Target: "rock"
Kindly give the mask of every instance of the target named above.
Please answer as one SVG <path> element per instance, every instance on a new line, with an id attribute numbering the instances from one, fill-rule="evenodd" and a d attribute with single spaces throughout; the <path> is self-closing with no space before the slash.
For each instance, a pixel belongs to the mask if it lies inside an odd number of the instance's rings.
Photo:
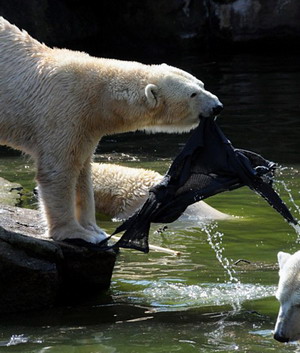
<path id="1" fill-rule="evenodd" d="M 44 230 L 42 226 L 38 211 L 2 205 L 0 211 L 0 313 L 39 309 L 55 305 L 69 298 L 72 301 L 77 298 L 83 299 L 98 292 L 109 288 L 117 253 L 109 249 L 105 251 L 94 245 L 79 246 L 65 242 L 58 242 L 50 240 L 43 235 Z"/>
<path id="2" fill-rule="evenodd" d="M 45 259 L 37 258 L 28 254 L 23 250 L 6 242 L 1 239 L 0 244 L 0 284 L 1 288 L 0 301 L 0 313 L 15 312 L 38 309 L 53 305 L 56 301 L 58 289 L 59 279 L 56 263 Z"/>

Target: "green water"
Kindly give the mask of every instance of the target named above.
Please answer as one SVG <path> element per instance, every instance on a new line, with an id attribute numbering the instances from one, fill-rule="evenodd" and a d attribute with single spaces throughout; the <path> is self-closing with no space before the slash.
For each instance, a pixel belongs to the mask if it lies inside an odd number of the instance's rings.
<path id="1" fill-rule="evenodd" d="M 297 251 L 300 247 L 297 234 L 263 199 L 245 187 L 209 198 L 208 203 L 220 210 L 235 216 L 233 220 L 220 221 L 207 224 L 197 221 L 177 220 L 161 233 L 156 231 L 162 225 L 152 225 L 149 241 L 153 244 L 181 251 L 180 257 L 154 252 L 145 254 L 132 250 L 122 250 L 116 264 L 110 290 L 81 303 L 44 311 L 1 316 L 0 321 L 0 352 L 71 353 L 119 353 L 182 352 L 187 353 L 202 352 L 300 352 L 298 344 L 280 344 L 271 337 L 279 306 L 274 296 L 278 279 L 277 251 Z M 295 205 L 300 205 L 300 159 L 298 155 L 300 124 L 298 120 L 300 85 L 300 73 L 295 68 L 295 58 L 270 58 L 236 57 L 218 64 L 203 66 L 197 65 L 197 60 L 188 58 L 180 66 L 195 73 L 207 83 L 208 88 L 217 93 L 227 108 L 218 121 L 235 146 L 251 149 L 278 163 L 285 168 L 278 173 L 275 184 L 281 196 L 287 203 L 296 217 L 300 217 Z M 140 133 L 106 137 L 97 150 L 96 161 L 107 161 L 124 165 L 146 167 L 164 173 L 173 158 L 187 139 L 187 135 L 146 135 Z M 2 156 L 0 160 L 0 175 L 12 181 L 19 181 L 30 193 L 34 185 L 34 170 L 32 161 L 25 157 L 14 157 Z M 98 215 L 99 224 L 110 234 L 118 225 Z M 36 207 L 34 200 L 28 194 L 23 206 Z M 291 190 L 295 203 L 291 199 L 282 182 Z M 234 264 L 239 259 L 250 261 Z"/>

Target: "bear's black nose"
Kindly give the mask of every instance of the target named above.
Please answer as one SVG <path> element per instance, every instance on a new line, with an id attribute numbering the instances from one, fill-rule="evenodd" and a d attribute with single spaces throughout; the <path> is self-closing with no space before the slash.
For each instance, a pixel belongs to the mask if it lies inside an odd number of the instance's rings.
<path id="1" fill-rule="evenodd" d="M 275 333 L 274 335 L 274 339 L 278 341 L 283 343 L 285 342 L 289 342 L 289 338 L 283 337 L 285 336 L 281 336 L 280 334 Z"/>
<path id="2" fill-rule="evenodd" d="M 220 114 L 223 109 L 223 104 L 221 103 L 219 104 L 215 107 L 213 109 L 213 115 L 215 115 L 215 116 L 219 114 Z"/>

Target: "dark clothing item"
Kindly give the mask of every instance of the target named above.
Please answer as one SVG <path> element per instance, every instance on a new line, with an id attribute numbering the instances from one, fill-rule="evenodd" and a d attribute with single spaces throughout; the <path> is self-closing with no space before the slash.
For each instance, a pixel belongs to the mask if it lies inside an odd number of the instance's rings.
<path id="1" fill-rule="evenodd" d="M 189 205 L 224 191 L 232 190 L 246 185 L 266 199 L 289 223 L 298 224 L 272 187 L 272 181 L 275 170 L 275 164 L 252 152 L 234 148 L 212 118 L 202 118 L 200 124 L 194 131 L 181 152 L 174 160 L 163 180 L 149 190 L 149 196 L 144 205 L 138 211 L 115 230 L 114 234 L 125 231 L 122 237 L 113 247 L 119 247 L 134 248 L 148 253 L 148 235 L 151 222 L 169 223 L 175 221 L 185 210 Z"/>

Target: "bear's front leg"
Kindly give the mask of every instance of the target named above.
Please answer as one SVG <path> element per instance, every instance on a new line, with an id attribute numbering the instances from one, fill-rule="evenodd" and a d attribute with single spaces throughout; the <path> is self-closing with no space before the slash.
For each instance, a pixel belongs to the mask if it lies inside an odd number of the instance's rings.
<path id="1" fill-rule="evenodd" d="M 75 216 L 75 204 L 76 182 L 78 178 L 78 171 L 74 170 L 74 166 L 60 165 L 56 164 L 51 166 L 48 160 L 44 165 L 41 161 L 38 161 L 38 170 L 36 178 L 39 186 L 39 195 L 42 202 L 47 222 L 49 237 L 55 240 L 74 239 L 78 238 L 93 243 L 97 243 L 106 238 L 104 236 L 94 231 L 86 229 L 78 222 Z"/>
<path id="2" fill-rule="evenodd" d="M 76 207 L 75 211 L 76 213 L 76 217 L 80 224 L 86 229 L 95 232 L 104 239 L 108 237 L 107 233 L 99 227 L 98 227 L 96 223 L 95 212 L 95 205 L 93 188 L 91 174 L 91 161 L 89 157 L 88 159 L 84 164 L 79 174 L 76 186 Z"/>

